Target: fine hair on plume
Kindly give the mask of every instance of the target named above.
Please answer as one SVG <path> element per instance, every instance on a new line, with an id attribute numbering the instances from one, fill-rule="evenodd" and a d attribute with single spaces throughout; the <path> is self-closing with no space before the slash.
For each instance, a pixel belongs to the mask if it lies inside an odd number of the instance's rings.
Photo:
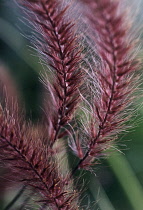
<path id="1" fill-rule="evenodd" d="M 0 160 L 3 166 L 7 168 L 10 172 L 8 178 L 13 181 L 12 185 L 19 182 L 23 187 L 9 204 L 4 209 L 12 209 L 15 204 L 25 190 L 37 205 L 36 209 L 71 210 L 86 209 L 81 204 L 81 194 L 82 190 L 78 183 L 78 179 L 75 173 L 79 170 L 92 171 L 92 167 L 100 163 L 102 159 L 108 155 L 108 150 L 114 148 L 120 133 L 124 132 L 128 128 L 127 123 L 134 112 L 134 104 L 141 80 L 139 50 L 139 31 L 135 33 L 135 28 L 130 11 L 126 11 L 123 5 L 128 5 L 128 1 L 124 0 L 76 0 L 72 1 L 56 0 L 15 0 L 18 4 L 26 20 L 33 31 L 30 40 L 32 45 L 40 59 L 41 67 L 41 71 L 40 80 L 44 88 L 43 111 L 43 115 L 37 124 L 37 126 L 26 120 L 25 113 L 22 109 L 18 99 L 17 93 L 13 86 L 12 95 L 4 76 L 1 76 L 0 91 L 3 97 L 0 108 Z M 67 160 L 68 152 L 72 152 L 72 156 L 75 156 L 75 162 L 71 169 Z M 25 209 L 31 204 L 26 198 L 19 209 Z M 32 203 L 30 209 L 34 208 Z"/>

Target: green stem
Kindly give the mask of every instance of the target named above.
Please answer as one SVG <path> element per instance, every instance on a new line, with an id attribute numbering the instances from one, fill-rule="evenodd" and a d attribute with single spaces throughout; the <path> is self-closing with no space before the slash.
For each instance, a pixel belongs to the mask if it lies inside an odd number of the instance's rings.
<path id="1" fill-rule="evenodd" d="M 122 187 L 131 205 L 134 210 L 143 210 L 143 189 L 133 170 L 130 165 L 125 156 L 122 154 L 115 152 L 108 160 L 109 165 L 111 165 L 111 168 L 116 176 Z"/>
<path id="2" fill-rule="evenodd" d="M 94 175 L 91 175 L 90 181 L 91 179 L 91 184 L 89 186 L 90 193 L 91 193 L 95 201 L 97 201 L 97 204 L 100 210 L 115 210 L 115 208 L 113 206 L 106 193 L 100 182 L 98 180 Z"/>
<path id="3" fill-rule="evenodd" d="M 12 200 L 4 209 L 5 210 L 10 210 L 11 208 L 17 201 L 21 196 L 25 190 L 26 188 L 26 186 L 23 186 L 21 189 Z"/>

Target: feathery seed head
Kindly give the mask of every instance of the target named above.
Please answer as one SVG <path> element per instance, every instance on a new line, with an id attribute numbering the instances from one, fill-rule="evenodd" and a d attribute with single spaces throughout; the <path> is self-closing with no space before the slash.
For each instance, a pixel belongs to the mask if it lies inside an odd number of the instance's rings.
<path id="1" fill-rule="evenodd" d="M 81 0 L 81 5 L 85 4 L 83 11 L 85 15 L 86 21 L 90 28 L 89 32 L 93 31 L 94 33 L 88 34 L 95 46 L 95 49 L 100 59 L 100 64 L 98 68 L 95 60 L 95 66 L 92 60 L 89 69 L 87 76 L 91 74 L 95 75 L 99 89 L 94 87 L 94 77 L 89 77 L 91 82 L 90 83 L 93 89 L 96 93 L 95 97 L 92 97 L 91 100 L 85 101 L 86 106 L 89 110 L 87 114 L 91 116 L 89 121 L 89 125 L 87 126 L 85 131 L 86 145 L 86 149 L 82 158 L 77 154 L 80 159 L 79 163 L 74 170 L 73 173 L 77 170 L 78 167 L 84 167 L 92 165 L 92 162 L 98 160 L 98 158 L 104 156 L 105 151 L 112 146 L 112 141 L 116 139 L 121 131 L 125 129 L 125 123 L 129 118 L 131 114 L 129 112 L 136 89 L 138 76 L 136 72 L 139 68 L 139 63 L 135 52 L 137 44 L 135 37 L 131 37 L 131 24 L 127 22 L 126 13 L 120 10 L 120 6 L 119 1 L 103 0 L 98 1 L 90 0 L 89 1 Z M 78 145 L 79 140 L 75 140 Z"/>

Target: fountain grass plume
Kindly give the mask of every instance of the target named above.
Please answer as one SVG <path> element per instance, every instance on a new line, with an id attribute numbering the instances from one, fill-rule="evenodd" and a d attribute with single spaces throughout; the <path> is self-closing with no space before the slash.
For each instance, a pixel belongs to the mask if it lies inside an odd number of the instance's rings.
<path id="1" fill-rule="evenodd" d="M 48 133 L 51 142 L 51 147 L 57 139 L 60 134 L 62 127 L 69 123 L 73 116 L 78 104 L 80 100 L 79 87 L 81 86 L 83 74 L 79 66 L 81 59 L 81 51 L 80 47 L 76 33 L 76 27 L 74 22 L 67 18 L 68 14 L 68 6 L 62 9 L 60 1 L 53 0 L 49 1 L 44 0 L 36 1 L 29 1 L 25 0 L 21 2 L 25 8 L 25 12 L 31 24 L 38 35 L 36 34 L 33 40 L 35 48 L 39 53 L 47 67 L 51 69 L 51 74 L 47 76 L 45 73 L 42 77 L 43 83 L 49 93 L 51 101 L 50 106 L 47 102 L 47 106 L 45 103 L 45 111 L 47 116 L 47 120 L 49 124 Z"/>
<path id="2" fill-rule="evenodd" d="M 137 54 L 138 41 L 135 36 L 131 32 L 131 22 L 128 22 L 126 12 L 120 9 L 119 1 L 103 0 L 88 0 L 90 1 L 81 0 L 81 5 L 83 8 L 84 18 L 89 27 L 87 34 L 92 40 L 92 47 L 96 52 L 99 59 L 98 64 L 94 58 L 91 62 L 92 70 L 90 70 L 87 76 L 91 73 L 93 76 L 89 79 L 92 84 L 90 88 L 92 93 L 92 98 L 88 104 L 90 115 L 89 119 L 84 128 L 84 134 L 78 135 L 77 141 L 73 143 L 74 147 L 73 150 L 77 155 L 80 150 L 80 160 L 73 171 L 73 174 L 79 168 L 83 168 L 88 169 L 93 163 L 96 164 L 101 158 L 105 156 L 107 149 L 112 147 L 120 132 L 126 130 L 126 123 L 130 118 L 132 114 L 131 107 L 132 104 L 136 95 L 135 93 L 137 90 L 139 85 L 138 81 L 139 77 L 138 71 L 140 67 L 140 63 Z M 94 77 L 97 81 L 94 88 Z M 96 93 L 94 97 L 94 92 Z M 75 152 L 76 149 L 79 150 Z M 75 147 L 76 143 L 77 147 Z"/>

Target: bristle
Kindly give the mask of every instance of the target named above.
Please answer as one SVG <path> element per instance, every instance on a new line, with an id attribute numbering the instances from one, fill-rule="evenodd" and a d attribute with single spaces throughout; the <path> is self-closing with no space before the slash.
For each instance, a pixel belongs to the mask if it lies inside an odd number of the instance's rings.
<path id="1" fill-rule="evenodd" d="M 22 183 L 27 188 L 34 191 L 36 202 L 42 204 L 42 210 L 46 207 L 55 210 L 77 210 L 80 208 L 78 198 L 79 194 L 74 189 L 73 175 L 80 168 L 90 170 L 93 165 L 99 163 L 101 159 L 105 157 L 108 149 L 113 148 L 113 144 L 117 139 L 119 134 L 126 129 L 126 123 L 131 116 L 132 109 L 131 106 L 134 100 L 136 90 L 138 90 L 138 76 L 139 62 L 137 56 L 137 52 L 138 40 L 132 34 L 132 23 L 118 0 L 80 0 L 83 23 L 88 25 L 86 27 L 86 34 L 82 44 L 84 49 L 82 54 L 77 35 L 77 27 L 75 22 L 70 19 L 73 14 L 68 15 L 69 4 L 63 0 L 63 4 L 58 0 L 16 0 L 20 3 L 28 21 L 34 30 L 34 35 L 31 41 L 38 53 L 41 62 L 46 70 L 41 77 L 41 81 L 44 85 L 47 96 L 44 106 L 44 112 L 45 116 L 37 126 L 33 126 L 31 122 L 26 122 L 23 112 L 19 113 L 19 108 L 16 93 L 15 101 L 11 100 L 10 96 L 5 96 L 6 100 L 0 107 L 0 161 L 11 169 L 9 176 L 11 180 Z M 80 159 L 72 172 L 69 170 L 68 165 L 63 161 L 67 152 L 65 140 L 68 137 L 69 146 L 74 154 Z M 79 111 L 76 116 L 74 114 L 77 109 L 80 101 Z M 24 200 L 22 208 L 26 205 Z M 83 67 L 82 72 L 79 66 Z"/>
<path id="2" fill-rule="evenodd" d="M 81 52 L 76 35 L 75 30 L 75 24 L 70 21 L 66 16 L 68 10 L 68 6 L 62 9 L 61 10 L 61 5 L 58 1 L 52 0 L 50 1 L 42 0 L 34 2 L 25 1 L 21 3 L 26 7 L 26 14 L 30 15 L 32 24 L 36 32 L 40 33 L 40 38 L 35 38 L 36 40 L 34 41 L 36 49 L 40 52 L 45 63 L 47 65 L 51 68 L 52 73 L 52 78 L 50 81 L 50 75 L 48 75 L 48 79 L 44 74 L 42 78 L 44 84 L 49 91 L 49 97 L 51 94 L 51 101 L 50 105 L 45 103 L 45 111 L 47 114 L 47 119 L 49 122 L 49 138 L 52 146 L 60 134 L 60 129 L 65 125 L 72 119 L 74 111 L 75 111 L 80 98 L 79 93 L 79 88 L 81 84 L 82 80 L 82 74 L 79 68 L 79 64 L 81 60 Z"/>
<path id="3" fill-rule="evenodd" d="M 29 132 L 28 127 L 32 128 L 30 124 L 24 122 L 24 120 L 20 121 L 15 120 L 14 116 L 10 116 L 8 110 L 1 110 L 0 121 L 0 148 L 1 154 L 0 159 L 11 169 L 11 173 L 10 177 L 13 181 L 17 182 L 21 182 L 28 187 L 33 188 L 37 194 L 39 200 L 36 202 L 47 203 L 45 204 L 53 209 L 76 209 L 76 195 L 75 191 L 65 188 L 65 184 L 66 178 L 59 175 L 57 165 L 54 159 L 50 152 L 48 154 L 48 148 L 43 145 L 42 135 L 37 136 L 36 142 L 32 132 Z"/>
<path id="4" fill-rule="evenodd" d="M 118 138 L 118 134 L 123 130 L 125 130 L 125 122 L 130 118 L 131 114 L 129 111 L 133 100 L 134 94 L 137 89 L 137 81 L 138 77 L 136 73 L 139 68 L 139 63 L 136 54 L 135 56 L 136 50 L 137 42 L 134 36 L 132 37 L 130 33 L 131 24 L 126 21 L 126 12 L 120 10 L 119 3 L 118 1 L 104 0 L 88 0 L 90 1 L 82 0 L 80 1 L 85 4 L 86 22 L 90 25 L 90 31 L 94 32 L 90 36 L 93 44 L 95 41 L 95 48 L 101 60 L 101 67 L 97 69 L 96 60 L 94 71 L 92 68 L 92 72 L 98 80 L 99 86 L 99 92 L 92 98 L 90 103 L 91 113 L 91 120 L 89 120 L 86 132 L 86 151 L 84 148 L 84 154 L 82 158 L 79 155 L 80 161 L 76 168 L 76 170 L 81 167 L 86 168 L 103 156 L 106 150 L 112 146 L 112 141 Z M 94 84 L 94 78 L 90 79 Z M 79 142 L 78 138 L 76 142 Z M 96 91 L 93 86 L 94 91 Z"/>

